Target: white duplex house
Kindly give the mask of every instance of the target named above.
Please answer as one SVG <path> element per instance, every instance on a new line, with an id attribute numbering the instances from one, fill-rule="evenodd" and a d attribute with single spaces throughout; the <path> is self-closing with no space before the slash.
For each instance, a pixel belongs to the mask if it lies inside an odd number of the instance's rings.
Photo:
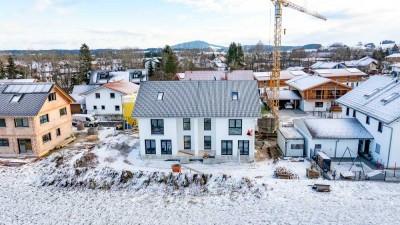
<path id="1" fill-rule="evenodd" d="M 392 168 L 400 164 L 400 83 L 399 79 L 387 76 L 376 75 L 364 82 L 358 87 L 348 93 L 336 101 L 342 106 L 342 115 L 344 118 L 353 117 L 357 119 L 369 132 L 374 138 L 373 140 L 365 140 L 360 148 L 362 153 L 372 156 L 373 159 L 388 168 Z"/>
<path id="2" fill-rule="evenodd" d="M 99 115 L 103 116 L 108 115 L 122 115 L 122 97 L 127 95 L 131 95 L 137 93 L 140 86 L 124 80 L 120 80 L 118 81 L 104 84 L 95 88 L 89 90 L 80 94 L 82 96 L 84 96 L 86 104 L 86 109 L 88 114 Z"/>
<path id="3" fill-rule="evenodd" d="M 246 161 L 254 161 L 254 132 L 256 120 L 261 114 L 257 85 L 257 81 L 220 81 L 151 81 L 142 83 L 136 101 L 132 117 L 138 118 L 140 142 L 140 155 L 145 158 L 177 158 L 183 153 L 188 153 L 200 159 L 206 153 L 214 157 L 219 161 L 237 160 L 240 152 L 240 159 Z"/>

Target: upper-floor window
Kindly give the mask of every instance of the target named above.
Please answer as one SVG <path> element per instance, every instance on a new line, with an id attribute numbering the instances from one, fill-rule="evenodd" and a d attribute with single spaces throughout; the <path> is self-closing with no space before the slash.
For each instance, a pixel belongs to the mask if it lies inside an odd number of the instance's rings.
<path id="1" fill-rule="evenodd" d="M 353 116 L 355 119 L 357 111 L 355 110 L 353 110 Z"/>
<path id="2" fill-rule="evenodd" d="M 2 138 L 1 140 L 0 138 L 0 147 L 9 147 L 9 143 L 8 139 L 6 139 Z"/>
<path id="3" fill-rule="evenodd" d="M 190 130 L 191 129 L 190 126 L 190 118 L 183 118 L 183 130 Z"/>
<path id="4" fill-rule="evenodd" d="M 378 154 L 380 154 L 381 145 L 377 143 L 376 144 L 375 152 Z"/>
<path id="5" fill-rule="evenodd" d="M 56 93 L 54 92 L 55 93 L 50 93 L 48 97 L 49 102 L 50 101 L 52 101 L 56 100 Z"/>
<path id="6" fill-rule="evenodd" d="M 97 106 L 95 104 L 93 107 L 93 110 L 97 110 Z"/>
<path id="7" fill-rule="evenodd" d="M 378 124 L 378 132 L 382 133 L 383 129 L 383 124 L 384 123 L 380 122 Z"/>
<path id="8" fill-rule="evenodd" d="M 0 119 L 0 127 L 6 127 L 6 123 L 5 119 Z"/>
<path id="9" fill-rule="evenodd" d="M 317 149 L 321 150 L 322 149 L 322 145 L 320 144 L 315 144 L 315 149 Z"/>
<path id="10" fill-rule="evenodd" d="M 231 96 L 232 94 L 232 100 L 236 101 L 239 100 L 239 93 L 237 92 L 232 92 Z"/>
<path id="11" fill-rule="evenodd" d="M 229 135 L 241 135 L 242 133 L 242 120 L 240 119 L 229 119 Z"/>
<path id="12" fill-rule="evenodd" d="M 62 129 L 58 128 L 56 130 L 56 134 L 57 138 L 59 136 L 61 136 L 61 130 Z"/>
<path id="13" fill-rule="evenodd" d="M 110 93 L 110 97 L 111 99 L 115 99 L 115 93 Z"/>
<path id="14" fill-rule="evenodd" d="M 101 108 L 103 110 L 105 110 L 105 105 L 102 105 Z"/>
<path id="15" fill-rule="evenodd" d="M 29 127 L 29 123 L 27 118 L 17 118 L 19 119 L 14 119 L 15 125 L 15 127 Z"/>
<path id="16" fill-rule="evenodd" d="M 51 141 L 51 133 L 48 133 L 44 135 L 43 134 L 42 139 L 43 143 L 45 143 Z"/>
<path id="17" fill-rule="evenodd" d="M 347 106 L 346 111 L 346 116 L 350 116 L 349 115 L 350 110 Z"/>
<path id="18" fill-rule="evenodd" d="M 164 134 L 164 120 L 162 119 L 151 119 L 151 134 Z"/>
<path id="19" fill-rule="evenodd" d="M 41 116 L 40 117 L 40 124 L 43 124 L 49 122 L 49 119 L 48 114 L 46 114 Z"/>
<path id="20" fill-rule="evenodd" d="M 95 93 L 95 97 L 96 99 L 100 99 L 100 93 Z"/>
<path id="21" fill-rule="evenodd" d="M 184 136 L 184 149 L 191 149 L 191 136 Z"/>
<path id="22" fill-rule="evenodd" d="M 366 116 L 366 124 L 370 124 L 370 117 L 368 116 Z"/>
<path id="23" fill-rule="evenodd" d="M 204 121 L 204 130 L 211 130 L 211 118 L 205 118 Z"/>
<path id="24" fill-rule="evenodd" d="M 67 115 L 67 111 L 66 107 L 62 108 L 60 110 L 60 116 L 62 116 Z"/>

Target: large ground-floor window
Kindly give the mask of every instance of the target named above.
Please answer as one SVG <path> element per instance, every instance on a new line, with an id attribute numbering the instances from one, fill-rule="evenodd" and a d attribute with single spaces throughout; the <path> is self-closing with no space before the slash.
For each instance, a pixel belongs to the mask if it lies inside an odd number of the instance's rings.
<path id="1" fill-rule="evenodd" d="M 234 154 L 232 152 L 233 147 L 232 142 L 233 141 L 223 140 L 221 142 L 221 155 L 230 155 Z"/>
<path id="2" fill-rule="evenodd" d="M 156 154 L 156 141 L 154 140 L 145 140 L 145 153 L 148 154 Z"/>
<path id="3" fill-rule="evenodd" d="M 184 136 L 184 149 L 191 149 L 191 136 Z"/>
<path id="4" fill-rule="evenodd" d="M 172 144 L 171 140 L 161 140 L 161 154 L 166 154 L 171 155 L 172 153 Z"/>
<path id="5" fill-rule="evenodd" d="M 247 140 L 239 140 L 238 143 L 238 148 L 240 151 L 240 155 L 249 155 L 249 141 Z"/>

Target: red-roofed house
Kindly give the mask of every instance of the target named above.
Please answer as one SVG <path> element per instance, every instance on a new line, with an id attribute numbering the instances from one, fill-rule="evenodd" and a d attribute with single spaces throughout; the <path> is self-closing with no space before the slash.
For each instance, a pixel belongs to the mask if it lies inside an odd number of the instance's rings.
<path id="1" fill-rule="evenodd" d="M 253 74 L 253 70 L 236 70 L 228 72 L 222 71 L 187 71 L 184 73 L 178 73 L 175 78 L 175 80 L 187 80 L 185 81 L 192 80 L 254 80 Z"/>

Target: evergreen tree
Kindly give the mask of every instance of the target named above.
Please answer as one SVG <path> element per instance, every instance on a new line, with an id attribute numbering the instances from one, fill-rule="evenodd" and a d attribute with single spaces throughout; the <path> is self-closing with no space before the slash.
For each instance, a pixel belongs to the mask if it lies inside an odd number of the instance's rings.
<path id="1" fill-rule="evenodd" d="M 227 61 L 228 65 L 232 67 L 232 69 L 236 69 L 240 67 L 242 67 L 242 65 L 244 62 L 244 52 L 242 47 L 241 44 L 237 44 L 234 42 L 232 43 L 231 43 L 228 50 L 228 54 Z"/>
<path id="2" fill-rule="evenodd" d="M 398 53 L 399 51 L 399 47 L 395 44 L 392 49 L 392 53 Z"/>
<path id="3" fill-rule="evenodd" d="M 154 69 L 152 60 L 147 61 L 149 62 L 148 71 L 148 76 L 151 77 L 154 75 Z"/>
<path id="4" fill-rule="evenodd" d="M 214 52 L 211 56 L 211 60 L 214 60 L 216 57 Z"/>
<path id="5" fill-rule="evenodd" d="M 165 75 L 169 76 L 164 78 L 168 79 L 171 78 L 176 74 L 178 66 L 178 61 L 176 56 L 174 52 L 170 46 L 168 45 L 166 45 L 162 53 L 163 57 L 162 58 L 163 64 L 163 68 L 162 68 Z"/>
<path id="6" fill-rule="evenodd" d="M 84 43 L 80 48 L 79 55 L 79 72 L 78 74 L 72 81 L 74 85 L 85 83 L 86 85 L 88 82 L 88 74 L 92 69 L 92 64 L 91 66 L 92 59 L 90 50 L 88 46 Z"/>
<path id="7" fill-rule="evenodd" d="M 7 78 L 10 79 L 16 79 L 17 73 L 17 72 L 15 65 L 14 60 L 10 55 L 8 58 L 8 67 L 7 65 L 6 70 Z"/>
<path id="8" fill-rule="evenodd" d="M 235 42 L 232 42 L 229 47 L 228 51 L 227 60 L 227 64 L 230 65 L 234 62 L 237 57 L 237 46 Z"/>
<path id="9" fill-rule="evenodd" d="M 0 79 L 4 79 L 5 77 L 5 71 L 4 66 L 2 61 L 0 59 Z"/>
<path id="10" fill-rule="evenodd" d="M 242 64 L 244 61 L 244 54 L 243 49 L 241 45 L 242 44 L 238 44 L 237 47 L 237 53 L 236 60 L 238 64 Z"/>

